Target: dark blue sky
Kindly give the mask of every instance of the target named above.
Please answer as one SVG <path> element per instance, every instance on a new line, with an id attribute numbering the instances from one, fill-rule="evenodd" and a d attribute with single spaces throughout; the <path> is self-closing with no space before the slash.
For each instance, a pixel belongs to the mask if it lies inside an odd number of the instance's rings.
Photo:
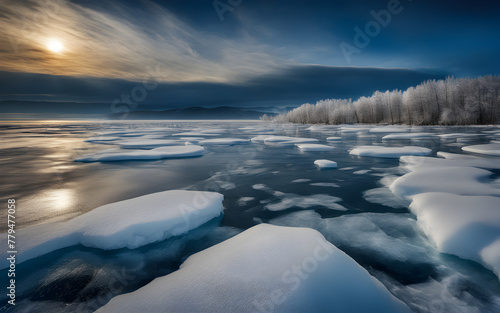
<path id="1" fill-rule="evenodd" d="M 426 0 L 344 1 L 208 0 L 130 1 L 56 1 L 49 5 L 40 5 L 40 2 L 7 0 L 0 4 L 0 54 L 0 100 L 35 100 L 103 103 L 103 111 L 115 100 L 124 101 L 122 95 L 134 94 L 142 108 L 173 108 L 191 106 L 293 106 L 326 98 L 356 98 L 380 90 L 402 89 L 425 80 L 453 75 L 461 77 L 500 73 L 500 39 L 500 1 L 430 1 Z M 32 105 L 2 103 L 0 111 L 6 112 L 34 110 Z M 36 107 L 38 111 L 62 110 L 60 106 L 47 105 Z M 85 105 L 80 105 L 78 111 L 85 111 Z M 88 105 L 89 111 L 95 111 L 95 106 Z"/>

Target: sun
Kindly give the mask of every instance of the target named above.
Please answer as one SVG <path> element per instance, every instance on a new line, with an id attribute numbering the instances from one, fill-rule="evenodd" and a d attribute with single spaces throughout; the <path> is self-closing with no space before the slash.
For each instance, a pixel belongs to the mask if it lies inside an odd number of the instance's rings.
<path id="1" fill-rule="evenodd" d="M 64 47 L 60 40 L 54 39 L 50 39 L 47 43 L 46 48 L 47 46 L 47 49 L 55 53 L 61 53 L 64 49 Z"/>

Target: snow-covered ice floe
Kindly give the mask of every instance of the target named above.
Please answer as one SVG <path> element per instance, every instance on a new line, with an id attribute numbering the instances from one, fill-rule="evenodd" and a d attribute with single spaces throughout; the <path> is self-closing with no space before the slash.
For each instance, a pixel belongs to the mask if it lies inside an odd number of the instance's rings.
<path id="1" fill-rule="evenodd" d="M 475 153 L 489 155 L 496 156 L 500 156 L 500 143 L 488 143 L 490 144 L 475 145 L 462 147 L 462 150 Z"/>
<path id="2" fill-rule="evenodd" d="M 18 246 L 17 262 L 22 262 L 62 248 L 80 244 L 84 246 L 108 250 L 113 249 L 126 248 L 133 249 L 174 236 L 182 235 L 216 217 L 220 216 L 223 212 L 223 195 L 218 193 L 197 191 L 172 190 L 152 194 L 104 205 L 65 222 L 42 224 L 16 230 L 16 239 L 24 244 Z M 0 244 L 7 245 L 7 235 L 0 238 Z M 8 266 L 6 258 L 2 257 L 1 269 Z"/>
<path id="3" fill-rule="evenodd" d="M 218 138 L 216 139 L 211 139 L 203 140 L 199 141 L 199 144 L 204 146 L 211 145 L 229 145 L 246 144 L 250 143 L 250 140 L 246 139 L 234 138 Z"/>
<path id="4" fill-rule="evenodd" d="M 416 215 L 419 225 L 430 239 L 434 242 L 439 251 L 475 261 L 492 270 L 500 277 L 500 190 L 490 177 L 494 174 L 482 168 L 493 168 L 498 169 L 499 165 L 497 159 L 440 152 L 437 154 L 447 159 L 431 158 L 420 158 L 402 157 L 401 162 L 404 167 L 411 172 L 397 179 L 391 184 L 390 188 L 393 193 L 401 198 L 412 201 L 409 209 Z"/>
<path id="5" fill-rule="evenodd" d="M 180 146 L 185 144 L 185 141 L 181 140 L 153 139 L 145 139 L 139 138 L 137 139 L 120 141 L 119 144 L 121 148 L 128 149 L 151 149 L 159 147 L 168 146 Z"/>
<path id="6" fill-rule="evenodd" d="M 433 151 L 424 147 L 413 146 L 395 147 L 373 146 L 358 146 L 353 149 L 350 152 L 351 155 L 366 156 L 384 158 L 398 158 L 405 155 L 417 155 L 421 156 L 430 154 Z"/>
<path id="7" fill-rule="evenodd" d="M 329 151 L 335 149 L 333 148 L 335 147 L 326 145 L 320 144 L 296 144 L 296 145 L 301 151 L 308 152 L 314 152 Z"/>
<path id="8" fill-rule="evenodd" d="M 409 132 L 410 129 L 407 127 L 402 127 L 386 126 L 382 126 L 380 127 L 375 127 L 370 129 L 369 132 L 372 133 L 402 133 Z"/>
<path id="9" fill-rule="evenodd" d="M 445 167 L 452 166 L 459 167 L 474 167 L 488 169 L 500 169 L 500 161 L 495 158 L 474 156 L 462 154 L 443 152 L 438 152 L 437 154 L 440 158 L 423 157 L 415 156 L 402 156 L 400 159 L 401 166 L 405 167 L 412 171 L 418 167 Z"/>
<path id="10" fill-rule="evenodd" d="M 470 167 L 461 167 L 451 166 L 433 167 L 419 167 L 414 171 L 396 179 L 390 186 L 391 191 L 399 197 L 408 200 L 412 200 L 413 196 L 421 193 L 432 192 L 447 192 L 462 195 L 481 195 L 500 196 L 500 189 L 495 188 L 487 182 L 488 177 L 492 175 L 492 172 L 482 169 Z"/>
<path id="11" fill-rule="evenodd" d="M 318 142 L 318 139 L 312 138 L 295 137 L 281 136 L 269 136 L 264 138 L 264 139 L 264 143 L 270 145 L 291 145 L 303 143 L 313 143 Z M 255 137 L 251 140 L 255 142 Z M 259 138 L 263 138 L 263 137 L 258 136 Z"/>
<path id="12" fill-rule="evenodd" d="M 343 140 L 342 137 L 327 137 L 326 140 L 329 141 L 333 141 L 338 142 L 336 141 L 341 141 Z"/>
<path id="13" fill-rule="evenodd" d="M 398 139 L 421 139 L 432 138 L 436 137 L 436 135 L 432 133 L 399 133 L 395 134 L 389 134 L 382 137 L 383 140 Z"/>
<path id="14" fill-rule="evenodd" d="M 114 161 L 137 160 L 155 160 L 169 158 L 181 158 L 202 156 L 205 150 L 203 147 L 196 145 L 187 145 L 185 146 L 171 146 L 161 147 L 150 150 L 127 150 L 127 151 L 115 149 L 116 150 L 107 150 L 99 153 L 87 155 L 74 160 L 78 162 L 105 162 Z"/>
<path id="15" fill-rule="evenodd" d="M 405 304 L 390 294 L 386 288 L 346 254 L 331 244 L 318 232 L 312 229 L 284 227 L 260 224 L 232 238 L 189 257 L 176 272 L 156 279 L 144 287 L 132 293 L 118 296 L 96 312 L 102 313 L 113 312 L 241 312 L 348 312 L 366 313 L 370 312 L 401 313 L 410 312 Z"/>
<path id="16" fill-rule="evenodd" d="M 418 223 L 427 235 L 436 245 L 439 251 L 451 254 L 480 263 L 495 271 L 498 277 L 500 270 L 500 197 L 488 196 L 464 196 L 448 193 L 429 192 L 415 195 L 410 206 L 411 211 L 418 217 Z"/>
<path id="17" fill-rule="evenodd" d="M 320 160 L 315 160 L 314 163 L 318 168 L 323 169 L 337 168 L 338 167 L 337 162 L 325 159 L 318 159 Z"/>

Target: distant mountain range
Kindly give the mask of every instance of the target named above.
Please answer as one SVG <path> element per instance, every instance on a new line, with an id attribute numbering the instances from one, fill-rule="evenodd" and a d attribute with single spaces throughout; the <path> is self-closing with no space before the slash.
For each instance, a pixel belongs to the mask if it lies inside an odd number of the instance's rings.
<path id="1" fill-rule="evenodd" d="M 258 111 L 252 108 L 240 108 L 225 106 L 213 108 L 194 107 L 156 111 L 132 111 L 127 114 L 121 113 L 107 114 L 108 119 L 130 119 L 134 120 L 155 119 L 258 119 L 265 114 L 271 116 L 275 116 L 278 112 L 274 111 Z"/>
<path id="2" fill-rule="evenodd" d="M 141 105 L 142 110 L 132 111 L 126 114 L 122 112 L 116 113 L 111 113 L 110 103 L 57 102 L 37 101 L 0 100 L 0 113 L 3 117 L 6 114 L 42 114 L 48 116 L 52 114 L 55 116 L 63 115 L 76 117 L 84 115 L 90 115 L 103 116 L 113 120 L 126 118 L 124 119 L 258 119 L 265 114 L 272 116 L 293 110 L 296 107 L 261 106 L 257 107 L 242 107 L 222 106 L 213 108 L 193 107 L 170 109 L 162 108 L 158 109 L 156 105 Z"/>

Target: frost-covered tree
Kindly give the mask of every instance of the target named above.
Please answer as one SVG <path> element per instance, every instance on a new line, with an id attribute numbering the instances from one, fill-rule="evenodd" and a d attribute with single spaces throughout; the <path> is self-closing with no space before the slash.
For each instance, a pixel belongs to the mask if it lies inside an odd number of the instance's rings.
<path id="1" fill-rule="evenodd" d="M 329 99 L 318 101 L 315 105 L 305 104 L 285 114 L 278 115 L 274 120 L 282 122 L 336 124 L 347 123 L 381 123 L 427 125 L 435 124 L 452 125 L 485 124 L 500 123 L 500 77 L 488 75 L 472 79 L 449 77 L 444 80 L 429 80 L 404 91 L 395 90 L 383 92 L 377 91 L 370 97 L 362 97 L 355 101 L 343 99 Z"/>

